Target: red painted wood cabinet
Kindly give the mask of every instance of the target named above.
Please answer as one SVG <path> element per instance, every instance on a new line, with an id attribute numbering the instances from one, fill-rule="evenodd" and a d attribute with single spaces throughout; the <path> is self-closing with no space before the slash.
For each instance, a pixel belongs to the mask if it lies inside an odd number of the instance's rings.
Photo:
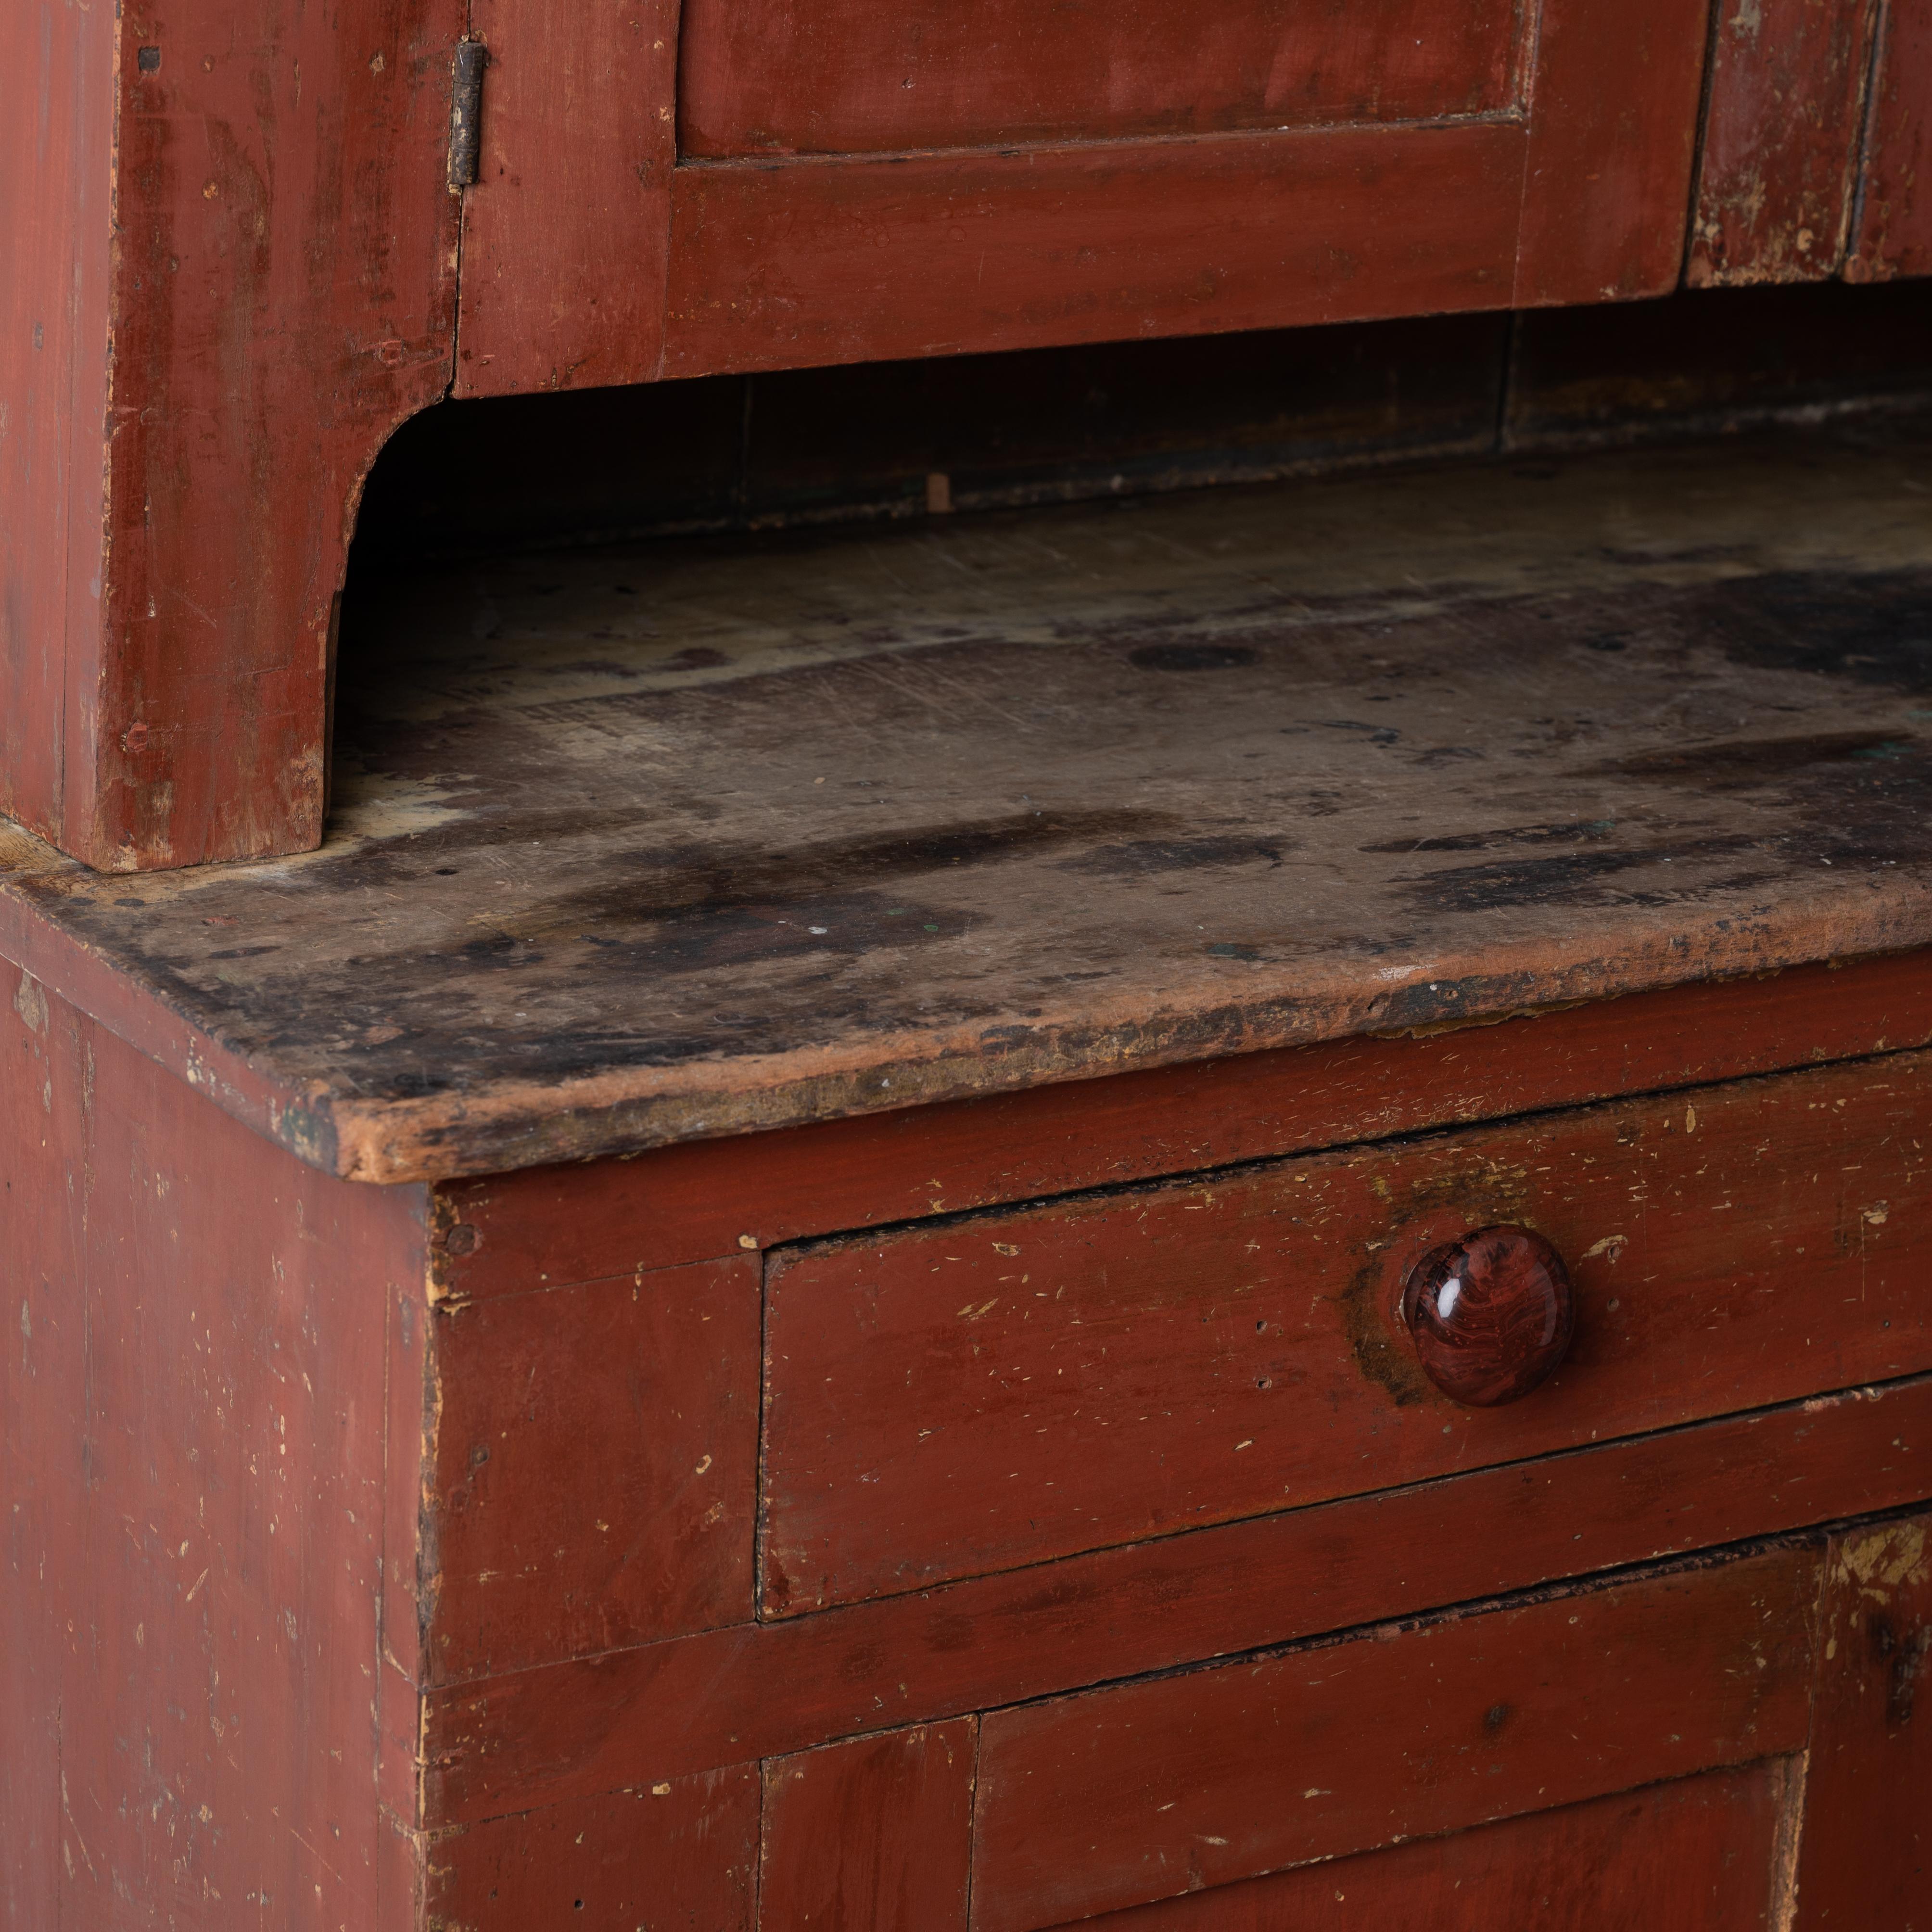
<path id="1" fill-rule="evenodd" d="M 400 592 L 385 703 L 357 715 L 340 836 L 312 859 L 106 878 L 11 827 L 0 838 L 0 1915 L 10 1926 L 379 1932 L 1147 1932 L 1432 1926 L 1900 1932 L 1932 1918 L 1932 852 L 1924 824 L 1932 434 L 1865 421 L 1841 430 L 868 530 L 499 560 Z"/>
<path id="2" fill-rule="evenodd" d="M 1923 1053 L 1868 1060 L 1245 1172 L 777 1251 L 675 1262 L 694 1241 L 653 1215 L 651 1160 L 428 1189 L 362 1187 L 306 1168 L 36 980 L 5 968 L 8 1285 L 18 1298 L 4 1381 L 9 1504 L 0 1890 L 14 1923 L 400 1928 L 1108 1928 L 1502 1924 L 1524 1913 L 1576 1927 L 1910 1926 L 1932 1900 L 1921 1680 L 1932 1645 L 1932 1516 L 1898 1513 L 1932 1490 L 1932 1334 L 1924 1311 Z M 1465 1409 L 1427 1388 L 1390 1321 L 1384 1288 L 1430 1235 L 1492 1212 L 1501 1188 L 1575 1263 L 1578 1344 L 1551 1384 L 1517 1407 Z M 727 1216 L 788 1183 L 837 1220 L 839 1149 L 808 1133 L 781 1150 L 736 1149 L 736 1192 L 675 1191 Z M 1932 1036 L 1918 960 L 1852 980 L 1846 1004 Z M 923 1163 L 970 1184 L 983 1162 L 970 1112 L 928 1121 Z M 635 1268 L 580 1282 L 568 1257 L 586 1224 L 619 1238 Z M 1802 985 L 1771 1051 L 1805 1056 Z M 1758 1232 L 1760 1266 L 1726 1271 L 1738 1226 Z M 1008 1159 L 1053 1160 L 1021 1126 Z"/>
<path id="3" fill-rule="evenodd" d="M 1921 273 L 1928 245 L 1919 178 L 1932 75 L 1922 0 L 1764 0 L 1724 15 L 1712 50 L 1700 0 L 1375 0 L 1373 5 L 938 4 L 938 0 L 366 0 L 290 14 L 256 0 L 144 0 L 121 11 L 22 0 L 0 19 L 0 207 L 10 273 L 0 291 L 0 808 L 95 867 L 130 872 L 312 849 L 323 826 L 336 604 L 363 479 L 390 433 L 436 398 L 625 383 L 711 372 L 1659 295 L 1678 282 Z"/>

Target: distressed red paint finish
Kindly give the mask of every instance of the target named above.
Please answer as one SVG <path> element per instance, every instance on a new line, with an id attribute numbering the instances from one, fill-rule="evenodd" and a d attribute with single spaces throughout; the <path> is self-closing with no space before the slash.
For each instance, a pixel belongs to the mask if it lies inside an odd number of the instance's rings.
<path id="1" fill-rule="evenodd" d="M 760 1268 L 756 1256 L 742 1256 L 620 1281 L 440 1307 L 430 1319 L 436 1417 L 424 1514 L 440 1571 L 428 1668 L 438 1680 L 495 1674 L 566 1654 L 594 1653 L 743 1621 L 752 1613 Z"/>
<path id="2" fill-rule="evenodd" d="M 806 1617 L 750 1625 L 434 1691 L 425 1702 L 426 1816 L 440 1824 L 590 1802 L 602 1792 L 722 1763 L 801 1751 L 824 1740 L 993 1708 L 1340 1630 L 1822 1521 L 1895 1508 L 1928 1493 L 1932 1384 L 1922 1377 L 1888 1390 L 1847 1395 L 1363 1498 L 1162 1539 Z"/>
<path id="3" fill-rule="evenodd" d="M 356 0 L 338 10 L 239 10 L 214 0 L 142 0 L 116 19 L 98 9 L 35 4 L 9 8 L 0 47 L 10 86 L 5 194 L 22 196 L 26 273 L 8 304 L 4 393 L 26 434 L 10 436 L 0 479 L 5 616 L 0 802 L 14 815 L 98 868 L 138 870 L 307 849 L 321 836 L 332 615 L 362 478 L 389 430 L 448 385 L 455 296 L 455 203 L 440 186 L 448 134 L 449 52 L 463 26 L 462 0 Z"/>
<path id="4" fill-rule="evenodd" d="M 1712 76 L 1687 278 L 1694 287 L 1815 280 L 1836 274 L 1843 264 L 1859 177 L 1873 36 L 1881 13 L 1876 0 L 1752 0 L 1752 4 L 1718 8 Z"/>
<path id="5" fill-rule="evenodd" d="M 1820 1656 L 1808 1773 L 1804 1834 L 1798 1870 L 1795 1932 L 1835 1932 L 1844 1926 L 1905 1927 L 1922 1922 L 1932 1906 L 1932 1832 L 1923 1798 L 1932 1783 L 1932 1516 L 1922 1515 L 1841 1533 L 1828 1544 L 1820 1604 Z"/>
<path id="6" fill-rule="evenodd" d="M 7 1514 L 0 1543 L 0 1916 L 16 1927 L 131 1925 L 130 1900 L 158 1922 L 410 1928 L 413 1847 L 399 1860 L 376 1794 L 382 1729 L 413 1727 L 413 1689 L 377 1669 L 386 1546 L 387 1285 L 422 1279 L 422 1192 L 356 1189 L 321 1177 L 224 1116 L 200 1095 L 9 967 L 0 969 L 0 1276 L 8 1297 L 0 1394 Z"/>
<path id="7" fill-rule="evenodd" d="M 81 658 L 102 629 L 102 494 L 110 346 L 115 37 L 110 9 L 20 0 L 0 13 L 0 235 L 5 236 L 6 272 L 0 277 L 0 814 L 28 820 L 57 836 L 61 828 L 66 716 L 70 701 L 69 654 Z"/>
<path id="8" fill-rule="evenodd" d="M 1774 1920 L 1780 1832 L 1791 1806 L 1790 1760 L 1772 1760 L 1737 1771 L 1715 1772 L 1366 1856 L 1334 1861 L 1107 1915 L 1086 1922 L 1089 1932 L 1294 1932 L 1312 1923 L 1330 1932 L 1380 1932 L 1390 1924 L 1426 1925 L 1434 1932 L 1486 1932 L 1532 1924 L 1588 1927 L 1592 1932 L 1760 1932 Z"/>
<path id="9" fill-rule="evenodd" d="M 1024 0 L 686 0 L 680 115 L 680 149 L 689 158 L 889 152 L 1128 138 L 1345 122 L 1425 121 L 1505 110 L 1517 104 L 1524 16 L 1511 0 L 1379 0 L 1350 9 L 1299 8 L 1288 0 L 1226 0 L 1210 10 L 1182 0 L 1154 0 L 1127 13 L 1095 0 L 1042 9 Z"/>
<path id="10" fill-rule="evenodd" d="M 485 178 L 464 268 L 465 381 L 491 391 L 1463 309 L 1660 294 L 1678 274 L 1707 18 L 1690 0 L 1554 0 L 1542 10 L 1532 72 L 1517 69 L 1516 21 L 1498 10 L 1471 9 L 1446 46 L 1433 18 L 1428 46 L 1366 110 L 1323 128 L 1324 87 L 1348 102 L 1394 58 L 1385 45 L 1337 46 L 1330 31 L 1265 80 L 1245 79 L 1253 50 L 1237 28 L 1190 44 L 1214 83 L 1176 98 L 1171 71 L 1151 59 L 1129 80 L 1106 16 L 1061 14 L 1005 41 L 982 10 L 983 52 L 923 33 L 910 57 L 926 82 L 908 88 L 891 35 L 856 32 L 865 0 L 849 0 L 850 39 L 784 10 L 742 20 L 699 6 L 685 20 L 682 100 L 668 73 L 640 60 L 639 14 L 590 9 L 538 26 L 517 0 L 488 0 L 493 49 L 513 64 L 542 41 L 552 70 L 632 76 L 622 113 L 631 142 L 521 142 L 516 163 Z M 590 207 L 619 209 L 618 244 L 601 251 L 596 297 L 539 320 L 528 352 L 489 321 L 529 260 L 548 263 Z M 682 113 L 685 155 L 670 173 L 668 281 L 656 239 L 638 228 L 664 174 L 662 128 Z M 1025 67 L 1033 106 L 998 82 L 1002 60 Z M 1112 79 L 1104 106 L 1084 74 L 1104 55 Z M 506 80 L 520 124 L 530 89 Z M 796 26 L 800 58 L 775 58 Z"/>
<path id="11" fill-rule="evenodd" d="M 767 1616 L 800 1612 L 1586 1442 L 1932 1368 L 1932 1319 L 1921 1310 L 1918 1270 L 1932 1236 L 1932 1182 L 1911 1142 L 1932 1106 L 1932 1056 L 1916 1054 L 1592 1109 L 801 1248 L 775 1257 L 766 1282 L 761 1599 Z M 1426 1379 L 1398 1309 L 1411 1268 L 1440 1244 L 1493 1223 L 1531 1224 L 1572 1261 L 1576 1341 L 1532 1400 L 1467 1408 Z"/>
<path id="12" fill-rule="evenodd" d="M 1367 1636 L 1344 1644 L 1111 1689 L 998 1714 L 983 1721 L 974 1831 L 974 1932 L 1024 1932 L 1316 1860 L 1801 1748 L 1808 1733 L 1816 1550 L 1799 1549 L 1546 1602 Z"/>
<path id="13" fill-rule="evenodd" d="M 862 1926 L 871 1932 L 965 1932 L 970 1886 L 970 1839 L 978 1724 L 972 1719 L 888 1732 L 768 1762 L 759 1888 L 761 1926 L 812 1932 Z"/>
<path id="14" fill-rule="evenodd" d="M 15 968 L 0 983 L 1 1254 L 25 1297 L 0 1366 L 8 1495 L 0 1687 L 0 1900 L 20 1923 L 83 1922 L 100 1898 L 178 1898 L 183 1916 L 242 1901 L 296 1928 L 493 1932 L 552 1916 L 625 1932 L 652 1911 L 736 1932 L 831 1922 L 963 1924 L 970 1857 L 974 1922 L 1012 1926 L 1159 1895 L 1148 1853 L 1187 1819 L 1092 1795 L 1138 1774 L 1132 1755 L 1082 1744 L 1145 1706 L 1156 1766 L 1208 1752 L 1195 1802 L 1214 1810 L 1199 1875 L 1210 1884 L 1342 1850 L 1790 1750 L 1813 1704 L 1850 1741 L 1878 1724 L 1913 1789 L 1901 1711 L 1918 1652 L 1912 1554 L 1891 1525 L 1577 1593 L 1578 1576 L 1911 1502 L 1925 1495 L 1932 1405 L 1924 1378 L 1083 1556 L 774 1624 L 752 1618 L 749 1430 L 721 1454 L 719 1391 L 754 1400 L 754 1256 L 520 1295 L 431 1299 L 428 1191 L 363 1188 L 304 1166 Z M 1350 1751 L 1368 1808 L 1264 1803 L 1244 1769 L 1291 1719 Z M 1420 1688 L 1442 1681 L 1481 1718 L 1480 1775 L 1414 1789 L 1366 1773 L 1411 1750 L 1419 1709 L 1454 1763 L 1458 1711 Z M 1911 1898 L 1921 1868 L 1858 1836 L 1864 1801 L 1848 1786 L 1820 1840 L 1873 1896 Z M 1829 1101 L 1846 1081 L 1898 1084 L 1898 1058 L 1761 1084 L 1807 1090 L 1866 1155 L 1900 1137 Z M 1324 1639 L 1367 1623 L 1557 1583 L 1559 1594 L 1336 1646 Z M 1661 1101 L 1713 1148 L 1752 1086 Z M 1571 1825 L 1555 1818 L 1493 1840 L 1524 1883 Z M 1762 1809 L 1706 1817 L 1731 1854 L 1760 1860 Z M 1784 1847 L 1799 1832 L 1796 1790 L 1770 1768 L 1756 1775 Z M 1821 1565 L 1863 1644 L 1806 1622 Z M 1360 1879 L 1397 1897 L 1432 1883 L 1408 1853 Z M 142 1739 L 154 1803 L 127 1805 L 125 1737 Z M 1896 1187 L 1860 1238 L 1892 1240 L 1915 1210 Z M 1859 1592 L 1874 1580 L 1893 1606 L 1882 1640 Z M 474 1676 L 434 1683 L 446 1634 Z M 1322 1720 L 1320 1698 L 1346 1694 L 1346 1725 Z M 1724 1659 L 1740 1629 L 1754 1646 L 1750 1668 Z M 1554 1734 L 1588 1709 L 1583 1748 Z M 1836 1355 L 1811 1385 L 1862 1366 Z M 1770 1136 L 1802 1168 L 1807 1143 Z"/>
<path id="15" fill-rule="evenodd" d="M 1845 272 L 1849 280 L 1868 281 L 1932 274 L 1932 9 L 1910 0 L 1897 0 L 1884 9 L 1882 34 L 1869 106 L 1858 225 Z"/>
<path id="16" fill-rule="evenodd" d="M 479 179 L 463 199 L 464 275 L 455 394 L 471 396 L 605 386 L 655 376 L 661 356 L 675 135 L 673 110 L 680 39 L 677 0 L 625 0 L 620 4 L 555 6 L 548 0 L 472 0 L 470 30 L 488 47 Z M 550 191 L 560 172 L 568 175 L 567 192 Z"/>
<path id="17" fill-rule="evenodd" d="M 466 1299 L 632 1274 L 754 1246 L 765 1248 L 872 1224 L 905 1222 L 1507 1114 L 1748 1076 L 1932 1042 L 1932 974 L 1916 955 L 1661 991 L 1422 1037 L 1365 1037 L 1242 1056 L 722 1140 L 692 1142 L 620 1161 L 585 1162 L 448 1180 L 436 1189 L 446 1230 L 436 1265 L 450 1294 Z"/>

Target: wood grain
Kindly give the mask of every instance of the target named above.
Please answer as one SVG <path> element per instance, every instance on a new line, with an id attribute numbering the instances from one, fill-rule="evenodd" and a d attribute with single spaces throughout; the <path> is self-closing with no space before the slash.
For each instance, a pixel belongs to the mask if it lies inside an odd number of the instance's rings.
<path id="1" fill-rule="evenodd" d="M 1427 1925 L 1431 1932 L 1481 1932 L 1534 1925 L 1587 1927 L 1589 1932 L 1761 1932 L 1772 1920 L 1774 1859 L 1790 1784 L 1782 1760 L 1714 1772 L 1414 1844 L 1127 1910 L 1085 1922 L 1091 1932 L 1300 1932 L 1312 1925 L 1334 1932 L 1379 1932 L 1390 1924 Z"/>
<path id="2" fill-rule="evenodd" d="M 1932 1384 L 1923 1378 L 1539 1461 L 1182 1535 L 805 1618 L 746 1627 L 431 1692 L 425 1706 L 425 1816 L 440 1824 L 578 1801 L 608 1791 L 892 1726 L 917 1724 L 1180 1666 L 1627 1564 L 1913 1502 L 1928 1494 Z"/>
<path id="3" fill-rule="evenodd" d="M 1802 1748 L 1807 1736 L 1817 1552 L 1802 1548 L 1401 1630 L 1391 1628 L 1334 1646 L 992 1714 L 983 1720 L 974 1822 L 972 1921 L 976 1932 L 1022 1932 L 1306 1862 Z"/>
<path id="4" fill-rule="evenodd" d="M 1695 287 L 1825 278 L 1842 266 L 1860 172 L 1872 38 L 1881 11 L 1876 0 L 1759 0 L 1751 6 L 1719 10 L 1687 279 Z"/>
<path id="5" fill-rule="evenodd" d="M 866 152 L 1178 135 L 1325 123 L 1425 121 L 1501 110 L 1514 104 L 1521 20 L 1509 0 L 1462 0 L 1447 8 L 1413 0 L 1376 0 L 1359 8 L 1298 8 L 1282 0 L 1234 0 L 1207 16 L 1182 0 L 1156 0 L 1127 15 L 1090 0 L 1045 10 L 1019 0 L 687 0 L 682 59 L 680 147 L 686 157 Z"/>
<path id="6" fill-rule="evenodd" d="M 887 1732 L 767 1762 L 759 1891 L 760 1932 L 834 1932 L 862 1926 L 869 1932 L 966 1932 L 977 1720 L 971 1719 Z"/>
<path id="7" fill-rule="evenodd" d="M 1858 229 L 1845 269 L 1848 279 L 1866 282 L 1932 274 L 1932 13 L 1918 0 L 1893 0 L 1883 8 L 1881 48 L 1870 104 Z"/>
<path id="8" fill-rule="evenodd" d="M 593 1287 L 509 1298 L 432 1316 L 433 1440 L 427 1456 L 424 1538 L 436 1566 L 428 1634 L 430 1672 L 440 1677 L 471 1676 L 741 1622 L 750 1613 L 759 1318 L 759 1263 L 749 1256 Z"/>
<path id="9" fill-rule="evenodd" d="M 472 0 L 470 30 L 490 48 L 479 181 L 462 197 L 463 268 L 455 394 L 496 395 L 649 381 L 658 375 L 662 354 L 679 32 L 678 0 L 590 0 L 560 8 L 539 0 Z"/>
<path id="10" fill-rule="evenodd" d="M 1374 1149 L 781 1253 L 767 1271 L 760 1592 L 765 1614 L 783 1615 L 1332 1497 L 1932 1368 L 1932 1324 L 1916 1285 L 1932 1244 L 1932 1171 L 1915 1144 L 1932 1104 L 1932 1056 L 1908 1055 Z M 1437 1244 L 1494 1222 L 1530 1226 L 1557 1248 L 1574 1282 L 1576 1336 L 1565 1360 L 1533 1395 L 1497 1409 L 1465 1408 L 1425 1376 L 1396 1306 L 1411 1268 Z"/>
<path id="11" fill-rule="evenodd" d="M 1932 1911 L 1932 1833 L 1922 1799 L 1932 1778 L 1932 1519 L 1923 1516 L 1846 1532 L 1833 1538 L 1828 1550 L 1819 1627 L 1820 1642 L 1794 1928 L 1796 1932 L 1837 1932 L 1847 1926 L 1907 1929 Z"/>

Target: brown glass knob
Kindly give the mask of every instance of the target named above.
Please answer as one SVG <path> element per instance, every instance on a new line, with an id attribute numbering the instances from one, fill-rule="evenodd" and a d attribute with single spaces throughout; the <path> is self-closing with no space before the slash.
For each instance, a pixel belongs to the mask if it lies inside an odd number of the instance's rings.
<path id="1" fill-rule="evenodd" d="M 1466 1406 L 1494 1406 L 1517 1400 L 1537 1388 L 1564 1359 L 1574 1332 L 1574 1298 L 1567 1271 L 1556 1250 L 1539 1234 L 1524 1227 L 1503 1225 L 1488 1226 L 1436 1246 L 1416 1263 L 1406 1283 L 1402 1309 L 1424 1370 L 1437 1388 Z"/>

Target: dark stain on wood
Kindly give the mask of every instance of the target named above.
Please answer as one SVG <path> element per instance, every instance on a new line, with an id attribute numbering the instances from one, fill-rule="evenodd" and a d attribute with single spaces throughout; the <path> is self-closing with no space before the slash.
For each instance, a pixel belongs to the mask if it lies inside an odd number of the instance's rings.
<path id="1" fill-rule="evenodd" d="M 1719 855 L 1756 849 L 1756 841 L 1738 833 L 1718 838 L 1661 842 L 1640 850 L 1570 852 L 1443 869 L 1402 881 L 1408 904 L 1419 914 L 1473 913 L 1520 906 L 1573 905 L 1600 907 L 1647 900 L 1654 904 L 1667 902 L 1670 894 L 1654 889 L 1642 895 L 1607 883 L 1631 872 L 1688 860 L 1694 864 Z M 1762 867 L 1725 876 L 1720 889 L 1737 890 L 1756 883 L 1767 875 Z"/>
<path id="2" fill-rule="evenodd" d="M 1882 1613 L 1875 1613 L 1869 1618 L 1868 1630 L 1877 1660 L 1884 1671 L 1888 1686 L 1886 1706 L 1887 1726 L 1896 1729 L 1910 1724 L 1914 1718 L 1917 1683 L 1924 1670 L 1928 1650 L 1932 1650 L 1932 1626 L 1909 1629 L 1902 1634 L 1894 1629 L 1890 1619 Z"/>
<path id="3" fill-rule="evenodd" d="M 1470 469 L 950 521 L 942 529 L 737 538 L 514 560 L 430 574 L 351 614 L 336 832 L 308 859 L 107 884 L 19 840 L 5 887 L 25 916 L 117 969 L 271 1083 L 285 1140 L 370 1179 L 488 1170 L 1382 1028 L 1424 1025 L 1922 942 L 1932 933 L 1920 706 L 1927 590 L 1924 446 L 1910 428 Z M 1150 650 L 1212 670 L 1137 669 Z"/>

